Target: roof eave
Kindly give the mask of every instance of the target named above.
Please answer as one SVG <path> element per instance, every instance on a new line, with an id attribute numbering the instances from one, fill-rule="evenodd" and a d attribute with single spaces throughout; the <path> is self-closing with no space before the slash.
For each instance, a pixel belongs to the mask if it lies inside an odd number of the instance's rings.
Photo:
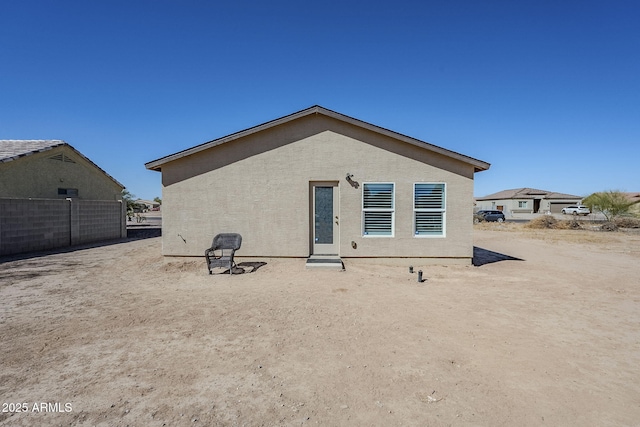
<path id="1" fill-rule="evenodd" d="M 490 164 L 486 162 L 461 154 L 406 135 L 351 117 L 345 115 L 319 106 L 315 106 L 318 110 L 329 117 L 349 123 L 355 126 L 361 127 L 374 132 L 382 134 L 391 138 L 398 139 L 402 141 L 424 149 L 456 159 L 470 164 L 474 166 L 474 171 L 477 172 L 488 170 L 490 168 Z"/>
<path id="2" fill-rule="evenodd" d="M 145 164 L 146 168 L 151 170 L 160 171 L 162 165 L 214 147 L 267 129 L 276 126 L 280 125 L 316 112 L 317 106 L 316 106 L 273 120 L 264 123 L 226 136 L 203 143 L 191 148 L 180 151 L 171 155 L 160 158 Z"/>
<path id="3" fill-rule="evenodd" d="M 433 152 L 447 156 L 474 166 L 474 172 L 479 172 L 488 170 L 491 164 L 408 136 L 407 136 L 331 110 L 316 105 L 311 107 L 289 115 L 219 138 L 153 161 L 146 163 L 145 167 L 150 170 L 161 171 L 162 165 L 179 159 L 252 134 L 276 126 L 313 114 L 320 114 L 396 139 Z"/>
<path id="4" fill-rule="evenodd" d="M 65 142 L 63 145 L 69 147 L 75 153 L 86 161 L 101 172 L 103 174 L 117 185 L 122 189 L 125 189 L 126 187 L 92 161 L 87 157 L 85 156 L 71 145 Z"/>
<path id="5" fill-rule="evenodd" d="M 68 145 L 67 143 L 61 140 L 51 140 L 58 143 L 44 147 L 34 150 L 24 152 L 13 156 L 7 157 L 0 159 L 0 163 L 5 163 L 17 160 L 26 157 L 42 152 L 46 152 L 63 145 Z"/>

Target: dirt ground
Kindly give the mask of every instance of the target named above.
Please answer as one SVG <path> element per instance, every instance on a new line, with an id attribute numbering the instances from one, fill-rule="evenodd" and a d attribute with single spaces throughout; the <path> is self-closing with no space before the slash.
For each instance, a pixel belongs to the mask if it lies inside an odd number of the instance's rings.
<path id="1" fill-rule="evenodd" d="M 615 426 L 640 424 L 640 234 L 565 230 L 527 230 L 516 224 L 482 224 L 475 229 L 477 266 L 414 266 L 423 270 L 426 280 L 419 284 L 403 261 L 392 267 L 345 260 L 346 271 L 306 271 L 303 260 L 267 259 L 253 274 L 208 276 L 204 260 L 166 263 L 160 255 L 161 239 L 151 238 L 0 263 L 0 425 L 203 426 L 347 425 L 352 426 L 560 426 Z"/>

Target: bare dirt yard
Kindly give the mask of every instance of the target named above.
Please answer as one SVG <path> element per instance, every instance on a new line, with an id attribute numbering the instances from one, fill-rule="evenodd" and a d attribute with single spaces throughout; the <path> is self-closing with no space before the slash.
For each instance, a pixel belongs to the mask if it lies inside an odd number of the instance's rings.
<path id="1" fill-rule="evenodd" d="M 365 264 L 346 259 L 346 271 L 306 271 L 303 260 L 270 259 L 253 273 L 209 276 L 203 260 L 164 262 L 159 237 L 0 262 L 0 425 L 35 426 L 55 425 L 142 426 L 277 426 L 281 425 L 418 426 L 615 426 L 640 424 L 640 234 L 623 232 L 608 233 L 579 230 L 530 230 L 514 224 L 480 224 L 474 232 L 478 266 L 414 266 L 424 271 L 426 281 L 419 283 L 403 261 L 391 266 Z"/>

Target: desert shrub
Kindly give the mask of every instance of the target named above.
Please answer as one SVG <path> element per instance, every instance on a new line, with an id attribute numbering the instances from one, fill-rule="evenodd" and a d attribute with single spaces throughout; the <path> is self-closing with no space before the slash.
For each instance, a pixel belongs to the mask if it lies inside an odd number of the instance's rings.
<path id="1" fill-rule="evenodd" d="M 598 211 L 605 215 L 608 222 L 613 222 L 617 217 L 627 215 L 630 211 L 632 206 L 637 202 L 628 199 L 623 192 L 615 190 L 594 193 L 583 200 L 584 205 L 590 208 L 592 212 Z"/>
<path id="2" fill-rule="evenodd" d="M 557 221 L 555 225 L 551 228 L 560 229 L 569 229 L 576 230 L 581 229 L 583 228 L 581 224 L 577 220 L 573 219 L 571 220 L 567 220 Z"/>
<path id="3" fill-rule="evenodd" d="M 553 216 L 547 215 L 542 215 L 532 220 L 525 225 L 525 227 L 535 229 L 550 229 L 554 228 L 558 222 Z"/>
<path id="4" fill-rule="evenodd" d="M 607 222 L 603 224 L 599 227 L 600 232 L 601 231 L 612 231 L 610 232 L 616 231 L 618 230 L 618 226 L 615 223 L 611 222 Z"/>
<path id="5" fill-rule="evenodd" d="M 614 220 L 614 224 L 618 227 L 621 228 L 640 228 L 640 219 L 632 217 L 619 217 Z"/>

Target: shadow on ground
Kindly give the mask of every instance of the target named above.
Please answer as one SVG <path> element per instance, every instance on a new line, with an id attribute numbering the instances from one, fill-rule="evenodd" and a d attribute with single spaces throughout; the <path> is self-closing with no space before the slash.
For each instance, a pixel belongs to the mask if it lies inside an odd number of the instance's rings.
<path id="1" fill-rule="evenodd" d="M 8 262 L 41 257 L 49 255 L 73 252 L 78 250 L 82 250 L 125 243 L 136 240 L 159 237 L 161 236 L 161 228 L 147 228 L 143 229 L 127 229 L 127 238 L 121 239 L 115 239 L 84 244 L 51 249 L 46 250 L 7 255 L 0 256 L 0 264 Z"/>
<path id="2" fill-rule="evenodd" d="M 136 240 L 156 237 L 160 237 L 162 234 L 162 229 L 158 227 L 150 227 L 148 228 L 131 228 L 127 229 L 127 238 L 130 239 Z"/>
<path id="3" fill-rule="evenodd" d="M 267 264 L 266 262 L 242 262 L 237 264 L 233 269 L 233 275 L 240 274 L 248 273 L 252 273 L 256 271 L 261 267 Z M 221 270 L 220 268 L 216 270 L 220 271 L 215 274 L 229 274 L 229 269 Z"/>
<path id="4" fill-rule="evenodd" d="M 477 267 L 492 263 L 503 261 L 524 261 L 524 260 L 504 254 L 473 246 L 473 255 L 472 264 Z"/>

